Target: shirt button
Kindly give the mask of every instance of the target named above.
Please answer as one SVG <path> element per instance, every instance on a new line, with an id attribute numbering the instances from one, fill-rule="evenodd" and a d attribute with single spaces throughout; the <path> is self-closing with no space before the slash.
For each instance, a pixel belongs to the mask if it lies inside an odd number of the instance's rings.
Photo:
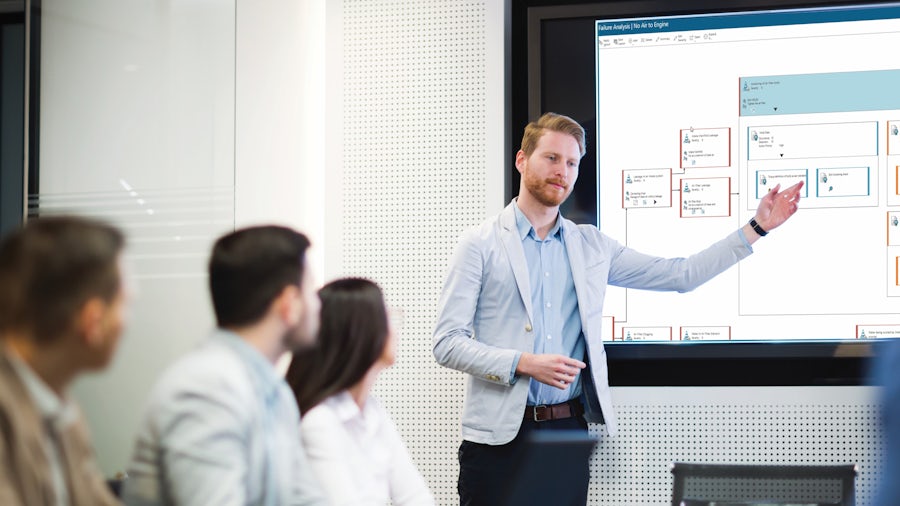
<path id="1" fill-rule="evenodd" d="M 552 336 L 551 335 L 547 335 L 547 339 L 550 340 L 552 339 Z"/>
<path id="2" fill-rule="evenodd" d="M 549 302 L 547 302 L 546 305 L 547 308 L 550 308 L 551 307 L 551 303 Z"/>
<path id="3" fill-rule="evenodd" d="M 530 323 L 525 325 L 525 331 L 527 332 L 531 332 L 532 330 L 533 329 L 531 324 Z"/>
<path id="4" fill-rule="evenodd" d="M 549 277 L 550 276 L 550 272 L 548 271 L 544 273 L 545 277 Z"/>

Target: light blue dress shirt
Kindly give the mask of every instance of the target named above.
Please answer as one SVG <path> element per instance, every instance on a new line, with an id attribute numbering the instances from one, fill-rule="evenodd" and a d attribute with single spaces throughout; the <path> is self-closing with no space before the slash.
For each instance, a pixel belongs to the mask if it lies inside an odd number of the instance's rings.
<path id="1" fill-rule="evenodd" d="M 237 334 L 218 329 L 211 338 L 165 371 L 151 394 L 138 435 L 134 452 L 123 489 L 123 501 L 129 505 L 314 505 L 326 504 L 323 493 L 315 481 L 300 439 L 299 412 L 292 392 L 267 359 Z"/>
<path id="2" fill-rule="evenodd" d="M 533 328 L 535 337 L 533 352 L 537 354 L 557 354 L 583 360 L 585 347 L 573 278 L 561 230 L 559 217 L 545 238 L 541 240 L 525 215 L 515 203 L 516 225 L 521 239 L 528 268 L 532 303 L 534 314 Z M 565 391 L 530 379 L 528 405 L 557 404 L 578 397 L 581 393 L 581 373 Z"/>

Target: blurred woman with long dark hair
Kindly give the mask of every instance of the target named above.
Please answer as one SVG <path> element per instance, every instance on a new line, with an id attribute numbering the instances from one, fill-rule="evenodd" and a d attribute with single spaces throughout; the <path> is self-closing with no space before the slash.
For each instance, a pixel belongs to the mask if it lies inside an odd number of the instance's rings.
<path id="1" fill-rule="evenodd" d="M 345 278 L 328 283 L 319 292 L 322 304 L 320 333 L 316 346 L 295 353 L 287 374 L 287 380 L 295 394 L 301 414 L 301 432 L 305 448 L 317 478 L 334 505 L 384 505 L 390 500 L 395 506 L 418 505 L 434 505 L 434 500 L 423 479 L 415 467 L 390 417 L 370 392 L 380 372 L 394 363 L 396 356 L 396 342 L 381 290 L 374 282 L 359 278 Z"/>

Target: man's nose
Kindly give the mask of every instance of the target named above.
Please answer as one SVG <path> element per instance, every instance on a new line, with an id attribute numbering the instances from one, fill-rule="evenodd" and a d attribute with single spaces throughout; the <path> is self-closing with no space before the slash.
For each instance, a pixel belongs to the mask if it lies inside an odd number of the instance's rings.
<path id="1" fill-rule="evenodd" d="M 559 161 L 553 165 L 554 175 L 565 180 L 567 176 L 567 165 L 565 161 Z"/>

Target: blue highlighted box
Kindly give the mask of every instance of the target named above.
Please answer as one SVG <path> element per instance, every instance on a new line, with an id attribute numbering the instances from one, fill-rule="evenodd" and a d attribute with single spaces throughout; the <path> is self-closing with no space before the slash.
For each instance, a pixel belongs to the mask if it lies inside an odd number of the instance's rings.
<path id="1" fill-rule="evenodd" d="M 760 170 L 756 171 L 755 195 L 757 200 L 762 198 L 773 188 L 777 185 L 781 185 L 782 190 L 802 181 L 804 182 L 804 186 L 801 190 L 801 198 L 808 198 L 808 188 L 809 170 L 804 168 L 799 169 L 786 169 Z"/>
<path id="2" fill-rule="evenodd" d="M 810 74 L 739 77 L 740 116 L 756 116 L 889 110 L 900 109 L 900 70 L 887 70 Z"/>
<path id="3" fill-rule="evenodd" d="M 830 168 L 816 168 L 816 196 L 821 198 L 836 197 L 842 197 L 871 196 L 871 167 L 830 167 Z"/>

